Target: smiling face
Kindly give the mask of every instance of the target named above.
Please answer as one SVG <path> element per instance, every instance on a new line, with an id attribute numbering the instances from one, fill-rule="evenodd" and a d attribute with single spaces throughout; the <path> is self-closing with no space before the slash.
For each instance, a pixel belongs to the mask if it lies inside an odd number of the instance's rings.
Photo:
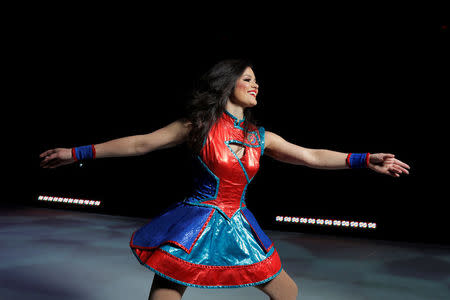
<path id="1" fill-rule="evenodd" d="M 256 98 L 258 91 L 259 86 L 256 82 L 256 79 L 253 70 L 248 66 L 240 77 L 236 82 L 235 87 L 230 97 L 230 101 L 244 108 L 249 107 L 254 107 L 257 103 Z"/>

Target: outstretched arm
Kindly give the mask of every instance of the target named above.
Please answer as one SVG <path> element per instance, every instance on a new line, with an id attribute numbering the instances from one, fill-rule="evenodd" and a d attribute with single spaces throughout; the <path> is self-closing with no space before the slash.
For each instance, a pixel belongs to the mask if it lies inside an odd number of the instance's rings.
<path id="1" fill-rule="evenodd" d="M 344 169 L 349 168 L 346 162 L 348 153 L 344 153 L 322 149 L 315 149 L 305 148 L 291 143 L 287 141 L 280 136 L 274 133 L 266 131 L 265 136 L 265 148 L 264 153 L 277 160 L 291 164 L 308 166 L 312 168 L 323 169 Z M 396 177 L 398 177 L 402 174 L 409 174 L 410 167 L 406 164 L 395 158 L 393 154 L 378 153 L 369 155 L 369 163 L 368 167 L 376 172 Z"/>
<path id="2" fill-rule="evenodd" d="M 156 150 L 172 147 L 181 143 L 184 142 L 189 132 L 190 127 L 188 122 L 180 120 L 171 123 L 166 126 L 148 134 L 131 136 L 117 139 L 98 144 L 95 145 L 96 153 L 96 158 L 111 157 L 132 156 L 143 155 Z"/>
<path id="3" fill-rule="evenodd" d="M 96 154 L 96 158 L 132 156 L 142 155 L 157 150 L 172 147 L 185 141 L 190 130 L 190 122 L 182 120 L 177 120 L 160 129 L 148 134 L 130 136 L 116 139 L 94 145 Z M 58 148 L 44 151 L 39 157 L 43 159 L 40 165 L 44 168 L 53 168 L 72 163 L 75 161 L 72 155 L 72 150 L 68 148 Z"/>

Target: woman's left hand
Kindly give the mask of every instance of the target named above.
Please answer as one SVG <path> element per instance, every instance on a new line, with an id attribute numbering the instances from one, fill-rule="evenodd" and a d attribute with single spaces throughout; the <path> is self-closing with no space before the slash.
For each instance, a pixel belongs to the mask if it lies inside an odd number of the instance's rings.
<path id="1" fill-rule="evenodd" d="M 369 168 L 379 173 L 389 175 L 395 177 L 400 177 L 401 174 L 409 174 L 410 166 L 403 162 L 395 158 L 395 155 L 391 154 L 381 153 L 374 154 L 370 154 L 369 159 Z"/>

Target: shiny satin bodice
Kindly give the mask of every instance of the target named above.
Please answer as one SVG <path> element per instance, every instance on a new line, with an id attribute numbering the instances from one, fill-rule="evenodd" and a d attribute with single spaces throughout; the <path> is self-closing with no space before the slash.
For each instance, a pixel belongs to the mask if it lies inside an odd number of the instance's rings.
<path id="1" fill-rule="evenodd" d="M 194 177 L 194 192 L 185 201 L 192 204 L 203 206 L 212 206 L 222 212 L 226 218 L 231 218 L 240 208 L 245 207 L 245 193 L 248 185 L 259 169 L 259 161 L 264 149 L 264 130 L 262 127 L 258 128 L 251 123 L 246 137 L 243 126 L 244 120 L 239 120 L 227 111 L 225 111 L 220 119 L 214 124 L 205 140 L 199 155 L 195 158 Z M 229 145 L 236 144 L 244 147 L 244 153 L 240 159 Z"/>

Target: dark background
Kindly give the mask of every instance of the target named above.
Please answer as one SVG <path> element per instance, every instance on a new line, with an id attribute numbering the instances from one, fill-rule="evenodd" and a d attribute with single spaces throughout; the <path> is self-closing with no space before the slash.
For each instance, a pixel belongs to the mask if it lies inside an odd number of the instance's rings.
<path id="1" fill-rule="evenodd" d="M 19 202 L 27 205 L 53 207 L 150 218 L 172 203 L 182 200 L 190 188 L 190 167 L 187 149 L 184 145 L 138 157 L 103 159 L 49 170 L 39 168 L 39 153 L 54 147 L 70 147 L 103 142 L 114 138 L 151 132 L 183 116 L 183 108 L 198 77 L 220 59 L 249 58 L 255 63 L 254 69 L 260 88 L 255 114 L 259 124 L 298 145 L 347 152 L 390 152 L 411 166 L 411 174 L 397 179 L 365 170 L 323 171 L 285 164 L 263 156 L 260 169 L 247 192 L 247 204 L 264 228 L 272 229 L 420 242 L 448 243 L 446 154 L 448 85 L 447 78 L 448 30 L 442 6 L 425 10 L 419 7 L 412 11 L 384 7 L 337 11 L 320 9 L 291 11 L 288 7 L 262 15 L 236 6 L 233 14 L 197 13 L 168 14 L 136 8 L 134 12 L 115 10 L 66 9 L 38 16 L 27 29 L 26 52 L 32 83 L 28 86 L 35 100 L 31 103 L 32 187 L 30 198 Z M 359 229 L 326 228 L 295 224 L 275 224 L 276 215 L 331 218 L 377 222 L 376 231 L 363 231 Z M 103 201 L 100 208 L 90 208 L 38 202 L 37 195 L 63 196 Z"/>

